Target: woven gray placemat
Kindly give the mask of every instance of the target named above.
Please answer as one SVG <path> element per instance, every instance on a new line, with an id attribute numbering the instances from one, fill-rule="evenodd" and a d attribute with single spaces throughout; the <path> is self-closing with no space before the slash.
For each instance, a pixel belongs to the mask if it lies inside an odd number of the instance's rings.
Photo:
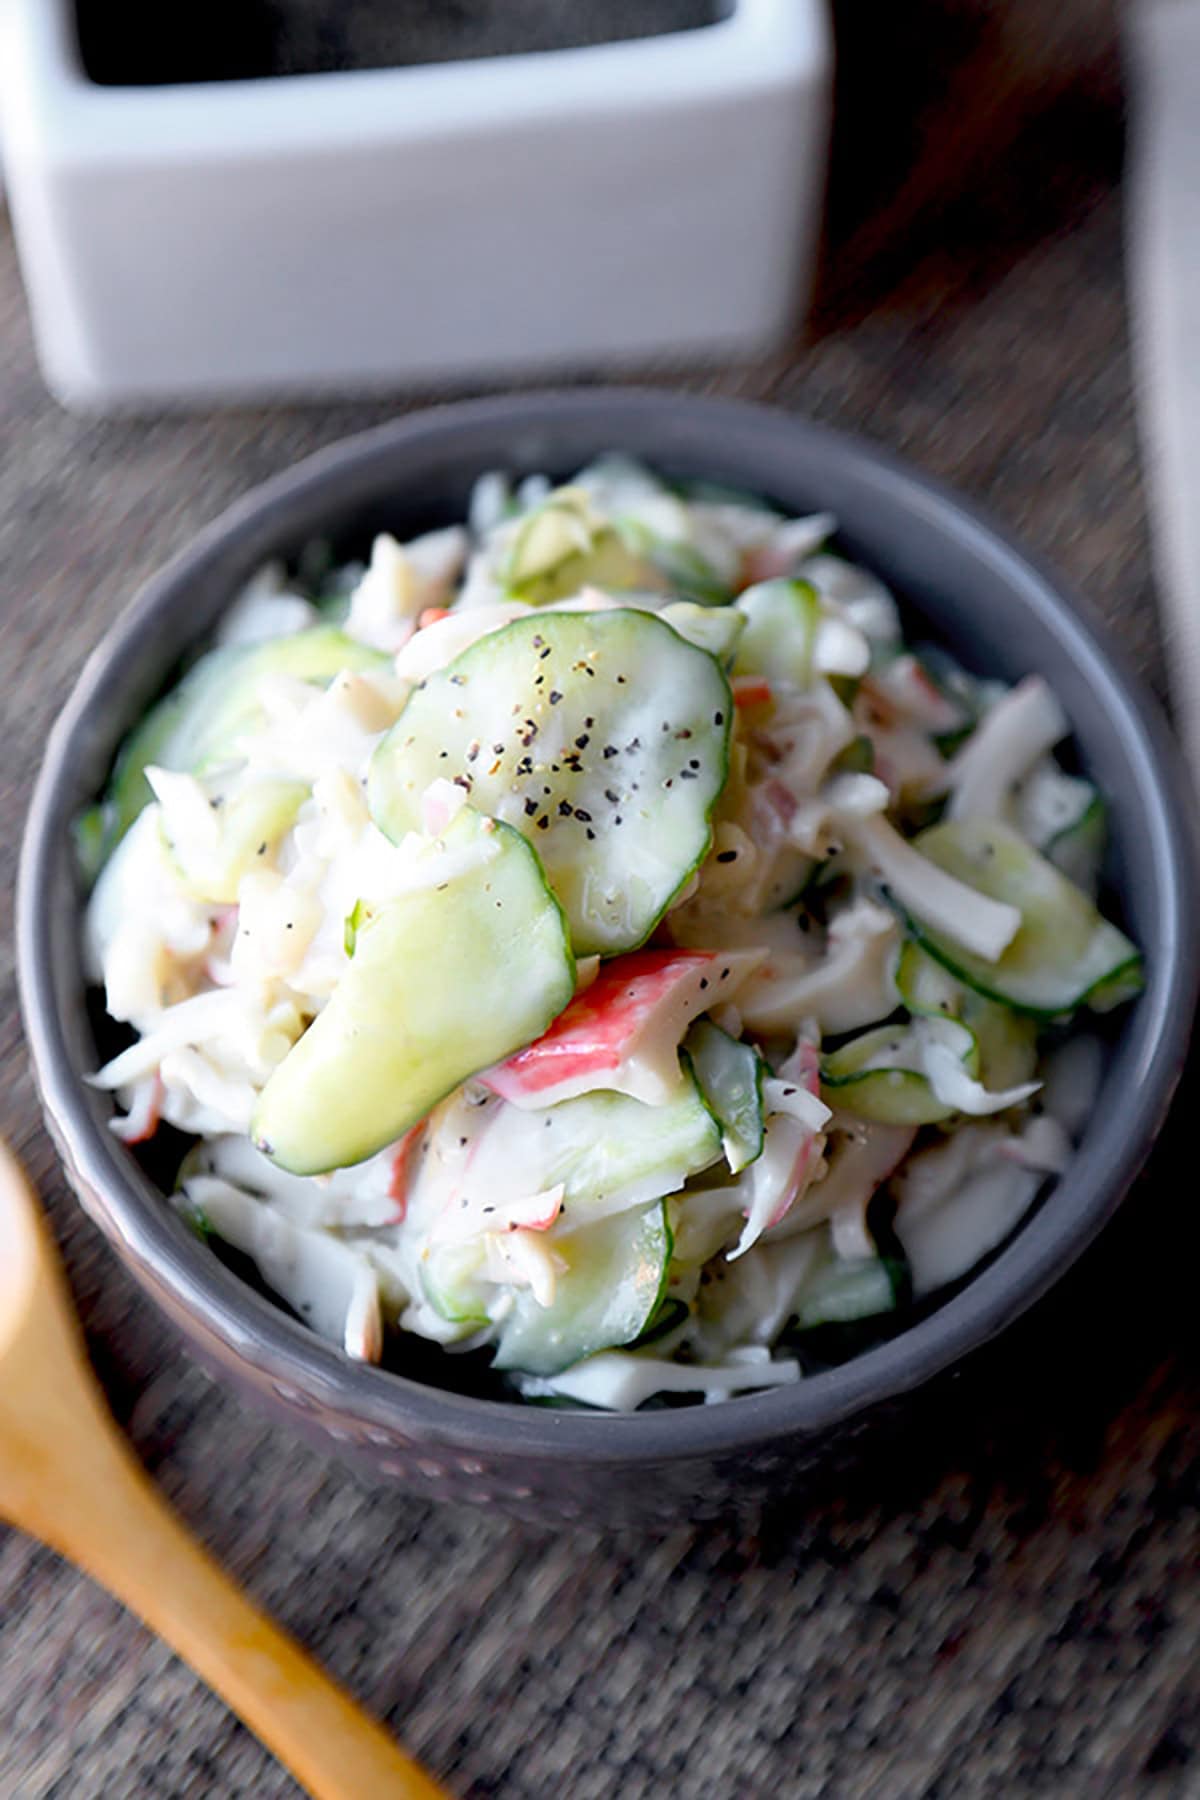
<path id="1" fill-rule="evenodd" d="M 369 1491 L 201 1378 L 69 1199 L 38 1118 L 15 1015 L 8 916 L 0 919 L 0 1128 L 24 1156 L 52 1210 L 99 1372 L 140 1454 L 193 1527 L 268 1606 L 463 1797 L 736 1800 L 746 1797 L 1081 1796 L 1194 1793 L 1200 1756 L 1194 1661 L 1200 1628 L 1194 1275 L 1180 1220 L 1189 1205 L 1168 1147 L 1096 1254 L 1003 1343 L 862 1491 L 768 1519 L 757 1536 L 680 1530 L 659 1544 L 537 1534 L 493 1517 Z M 1162 682 L 1131 410 L 1117 193 L 1068 117 L 1058 167 L 1070 229 L 1027 238 L 1003 209 L 958 220 L 953 257 L 932 244 L 900 286 L 793 353 L 748 371 L 661 380 L 765 399 L 874 436 L 985 501 L 1093 596 L 1156 687 Z M 9 239 L 0 231 L 0 665 L 5 738 L 0 773 L 0 908 L 7 912 L 19 825 L 44 735 L 90 645 L 139 580 L 231 498 L 310 449 L 398 410 L 385 403 L 103 423 L 67 418 L 45 398 L 33 366 Z M 189 1673 L 94 1587 L 26 1540 L 0 1530 L 0 1795 L 5 1800 L 146 1796 L 271 1800 L 297 1791 Z"/>

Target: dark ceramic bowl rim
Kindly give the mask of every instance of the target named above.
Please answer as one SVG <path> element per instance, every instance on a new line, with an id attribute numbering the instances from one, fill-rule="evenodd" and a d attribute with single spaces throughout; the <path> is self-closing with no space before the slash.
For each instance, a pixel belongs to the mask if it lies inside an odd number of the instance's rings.
<path id="1" fill-rule="evenodd" d="M 679 1458 L 738 1455 L 769 1439 L 821 1431 L 926 1382 L 996 1335 L 1045 1293 L 1112 1215 L 1143 1161 L 1165 1114 L 1185 1056 L 1200 973 L 1200 956 L 1189 927 L 1197 896 L 1190 801 L 1176 752 L 1153 703 L 1121 656 L 1097 642 L 1098 625 L 1089 608 L 973 505 L 871 445 L 765 407 L 650 390 L 612 388 L 505 396 L 429 409 L 341 441 L 261 485 L 226 511 L 148 582 L 92 653 L 51 734 L 26 826 L 18 890 L 18 966 L 24 1015 L 39 1089 L 56 1141 L 91 1213 L 157 1300 L 227 1359 L 230 1352 L 289 1398 L 360 1427 L 409 1431 L 429 1445 L 588 1463 L 663 1463 Z M 350 467 L 383 463 L 395 446 L 441 446 L 483 424 L 568 431 L 584 415 L 609 421 L 618 443 L 622 421 L 654 418 L 681 431 L 747 436 L 783 460 L 803 440 L 828 464 L 852 465 L 1011 577 L 1085 674 L 1127 746 L 1154 846 L 1160 931 L 1146 992 L 1132 1020 L 1139 1076 L 1128 1102 L 1099 1124 L 1085 1180 L 1078 1156 L 1041 1212 L 973 1282 L 933 1313 L 886 1344 L 801 1383 L 718 1405 L 631 1415 L 592 1415 L 531 1408 L 436 1390 L 392 1372 L 354 1363 L 236 1277 L 131 1180 L 124 1152 L 91 1111 L 74 1071 L 49 971 L 48 909 L 39 904 L 69 826 L 65 798 L 71 761 L 94 709 L 121 686 L 121 660 L 153 622 L 186 601 L 188 585 L 233 538 L 260 533 L 264 522 Z"/>

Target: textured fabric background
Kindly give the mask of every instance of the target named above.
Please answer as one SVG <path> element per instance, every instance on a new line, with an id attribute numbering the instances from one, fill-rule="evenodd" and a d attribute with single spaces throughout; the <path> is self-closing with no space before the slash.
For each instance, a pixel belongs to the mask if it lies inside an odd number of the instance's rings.
<path id="1" fill-rule="evenodd" d="M 212 1387 L 189 1363 L 68 1198 L 37 1117 L 12 991 L 9 902 L 21 818 L 44 735 L 91 644 L 142 578 L 230 499 L 310 449 L 398 410 L 396 401 L 101 423 L 69 418 L 47 401 L 35 373 L 10 241 L 0 222 L 0 908 L 0 1127 L 24 1157 L 52 1212 L 100 1375 L 141 1456 L 192 1526 L 254 1592 L 461 1796 L 515 1800 L 752 1800 L 756 1797 L 1178 1796 L 1200 1792 L 1195 1167 L 1183 1158 L 1192 1082 L 1169 1139 L 1107 1238 L 1032 1317 L 976 1361 L 939 1418 L 837 1500 L 770 1516 L 753 1538 L 680 1528 L 661 1543 L 538 1534 L 500 1519 L 369 1491 Z M 1164 672 L 1149 575 L 1123 311 L 1119 88 L 1107 9 L 1063 4 L 1055 38 L 971 22 L 994 8 L 927 0 L 915 12 L 953 52 L 944 70 L 912 56 L 907 138 L 886 127 L 887 84 L 909 79 L 887 45 L 847 43 L 844 81 L 881 91 L 871 144 L 893 154 L 841 158 L 835 177 L 831 259 L 813 334 L 784 357 L 749 370 L 655 377 L 689 387 L 767 399 L 883 440 L 983 500 L 1094 597 L 1155 687 Z M 104 1595 L 30 1542 L 0 1529 L 0 1800 L 95 1800 L 134 1796 L 278 1800 L 297 1791 L 191 1675 Z"/>

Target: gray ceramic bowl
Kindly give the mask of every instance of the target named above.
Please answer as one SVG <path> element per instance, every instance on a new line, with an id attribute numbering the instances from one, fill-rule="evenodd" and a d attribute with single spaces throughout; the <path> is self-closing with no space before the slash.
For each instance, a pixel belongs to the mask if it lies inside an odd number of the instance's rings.
<path id="1" fill-rule="evenodd" d="M 689 1520 L 843 1457 L 908 1395 L 1004 1329 L 1063 1273 L 1117 1207 L 1162 1123 L 1188 1044 L 1197 988 L 1196 905 L 1190 811 L 1175 754 L 1148 697 L 1103 643 L 1089 612 L 969 506 L 872 449 L 812 425 L 758 408 L 663 394 L 609 389 L 492 400 L 429 411 L 340 444 L 270 482 L 221 517 L 149 585 L 92 656 L 52 736 L 27 827 L 19 896 L 19 963 L 27 1028 L 49 1124 L 81 1202 L 205 1364 L 321 1443 L 402 1484 L 552 1518 Z M 117 742 L 158 691 L 180 655 L 203 638 L 240 584 L 270 555 L 293 555 L 313 536 L 330 536 L 349 554 L 385 525 L 402 533 L 461 517 L 473 478 L 489 466 L 565 474 L 599 451 L 621 447 L 673 475 L 706 476 L 765 493 L 793 512 L 831 509 L 847 549 L 891 583 L 923 626 L 975 668 L 1011 679 L 1036 668 L 1052 682 L 1074 724 L 1080 759 L 1110 800 L 1112 827 L 1111 887 L 1148 959 L 1148 988 L 1121 1021 L 1102 1098 L 1071 1167 L 1037 1212 L 975 1279 L 891 1341 L 798 1385 L 718 1405 L 613 1417 L 531 1408 L 466 1396 L 351 1362 L 238 1277 L 189 1233 L 105 1124 L 111 1106 L 81 1081 L 96 1061 L 78 950 L 81 896 L 72 861 L 70 821 L 102 784 Z"/>

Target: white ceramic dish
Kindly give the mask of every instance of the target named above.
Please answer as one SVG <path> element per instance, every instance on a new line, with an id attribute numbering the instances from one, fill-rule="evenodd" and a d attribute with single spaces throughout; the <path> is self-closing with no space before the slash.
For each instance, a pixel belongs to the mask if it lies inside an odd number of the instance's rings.
<path id="1" fill-rule="evenodd" d="M 790 325 L 812 261 L 824 185 L 831 55 L 825 0 L 730 0 L 717 22 L 685 32 L 577 49 L 405 68 L 154 87 L 97 86 L 86 77 L 77 49 L 73 0 L 8 0 L 0 10 L 0 93 L 7 183 L 44 378 L 64 404 L 93 408 L 404 382 L 424 386 L 464 376 L 672 356 L 752 354 L 770 346 Z"/>

